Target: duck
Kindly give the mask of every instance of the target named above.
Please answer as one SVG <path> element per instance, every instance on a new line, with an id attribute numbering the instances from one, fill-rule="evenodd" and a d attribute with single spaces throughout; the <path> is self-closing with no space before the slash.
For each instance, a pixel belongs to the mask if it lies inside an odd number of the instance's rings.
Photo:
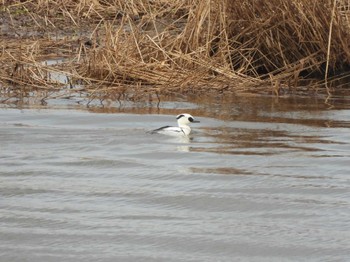
<path id="1" fill-rule="evenodd" d="M 189 125 L 189 124 L 194 123 L 199 123 L 200 121 L 195 120 L 193 116 L 192 115 L 187 113 L 183 113 L 176 116 L 178 126 L 164 126 L 157 129 L 151 131 L 152 134 L 162 134 L 176 136 L 187 136 L 191 133 L 191 129 Z"/>

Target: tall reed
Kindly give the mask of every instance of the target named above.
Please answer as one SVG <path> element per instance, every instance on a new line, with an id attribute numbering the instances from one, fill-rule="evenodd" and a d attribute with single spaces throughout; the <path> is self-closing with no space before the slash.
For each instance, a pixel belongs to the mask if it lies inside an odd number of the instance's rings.
<path id="1" fill-rule="evenodd" d="M 48 34 L 54 31 L 66 38 L 72 37 L 67 43 L 71 44 L 70 53 L 73 57 L 65 68 L 68 74 L 85 82 L 86 90 L 92 93 L 105 92 L 156 93 L 243 92 L 272 92 L 278 95 L 287 92 L 309 89 L 330 92 L 339 87 L 334 85 L 335 81 L 349 76 L 350 62 L 349 5 L 347 0 L 328 0 L 318 1 L 296 0 L 268 0 L 246 1 L 218 0 L 157 0 L 153 1 L 95 0 L 54 0 L 20 1 L 12 0 L 2 4 L 1 10 L 12 18 L 19 14 L 29 16 L 32 24 Z M 21 61 L 30 56 L 30 50 L 22 53 L 20 58 L 12 53 L 12 63 Z M 88 34 L 91 39 L 85 43 L 82 36 Z M 0 81 L 10 77 L 2 72 Z M 46 37 L 38 37 L 37 42 L 47 41 Z M 10 51 L 3 48 L 2 58 Z M 27 77 L 34 77 L 33 72 L 28 72 Z M 80 32 L 77 37 L 73 39 L 74 32 Z"/>

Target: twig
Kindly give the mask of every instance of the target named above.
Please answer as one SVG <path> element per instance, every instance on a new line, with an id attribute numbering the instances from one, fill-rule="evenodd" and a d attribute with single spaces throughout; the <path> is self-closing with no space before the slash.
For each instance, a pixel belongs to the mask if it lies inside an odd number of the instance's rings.
<path id="1" fill-rule="evenodd" d="M 333 6 L 329 28 L 328 44 L 327 49 L 326 70 L 325 68 L 325 85 L 328 96 L 329 98 L 331 95 L 328 84 L 328 76 L 329 66 L 330 54 L 332 35 L 333 23 L 335 14 L 336 4 L 337 0 L 334 0 L 333 2 Z"/>

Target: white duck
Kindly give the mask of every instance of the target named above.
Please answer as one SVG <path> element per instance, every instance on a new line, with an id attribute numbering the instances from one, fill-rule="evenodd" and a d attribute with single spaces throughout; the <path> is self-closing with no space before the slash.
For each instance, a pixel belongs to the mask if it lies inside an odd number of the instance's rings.
<path id="1" fill-rule="evenodd" d="M 189 125 L 191 123 L 198 123 L 201 121 L 195 121 L 193 116 L 189 114 L 185 113 L 181 114 L 176 117 L 178 123 L 178 127 L 171 126 L 167 126 L 161 127 L 150 132 L 153 134 L 156 133 L 169 135 L 173 135 L 177 136 L 180 135 L 187 136 L 191 133 L 191 129 Z"/>

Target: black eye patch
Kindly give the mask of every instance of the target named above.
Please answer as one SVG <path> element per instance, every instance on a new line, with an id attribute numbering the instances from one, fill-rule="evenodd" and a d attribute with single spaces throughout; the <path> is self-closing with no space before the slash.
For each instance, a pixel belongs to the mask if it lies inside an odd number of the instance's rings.
<path id="1" fill-rule="evenodd" d="M 193 122 L 195 120 L 191 117 L 190 117 L 187 119 L 191 122 Z"/>

